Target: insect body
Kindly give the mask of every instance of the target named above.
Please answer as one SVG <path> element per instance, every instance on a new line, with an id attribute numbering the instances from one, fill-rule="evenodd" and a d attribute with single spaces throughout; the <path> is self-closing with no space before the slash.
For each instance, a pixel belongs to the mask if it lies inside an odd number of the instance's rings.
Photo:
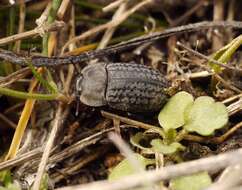
<path id="1" fill-rule="evenodd" d="M 167 82 L 162 74 L 158 71 L 150 68 L 144 65 L 132 63 L 98 63 L 87 66 L 83 69 L 81 75 L 78 79 L 76 84 L 76 88 L 80 95 L 80 101 L 85 104 L 91 106 L 99 106 L 108 105 L 113 108 L 125 111 L 136 112 L 142 112 L 155 111 L 160 109 L 165 102 L 167 97 L 164 92 L 164 90 L 167 86 Z"/>

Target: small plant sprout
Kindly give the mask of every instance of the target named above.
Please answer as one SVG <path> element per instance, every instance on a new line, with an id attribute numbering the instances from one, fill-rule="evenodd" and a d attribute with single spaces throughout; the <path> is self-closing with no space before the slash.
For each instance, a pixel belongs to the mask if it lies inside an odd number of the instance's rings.
<path id="1" fill-rule="evenodd" d="M 216 129 L 220 129 L 226 125 L 228 121 L 228 113 L 226 109 L 225 105 L 219 102 L 215 102 L 213 98 L 207 96 L 203 96 L 199 97 L 194 101 L 192 96 L 185 92 L 179 92 L 171 98 L 165 106 L 161 111 L 158 117 L 159 122 L 162 128 L 166 131 L 170 129 L 174 129 L 181 128 L 187 132 L 194 132 L 204 136 L 212 135 Z"/>

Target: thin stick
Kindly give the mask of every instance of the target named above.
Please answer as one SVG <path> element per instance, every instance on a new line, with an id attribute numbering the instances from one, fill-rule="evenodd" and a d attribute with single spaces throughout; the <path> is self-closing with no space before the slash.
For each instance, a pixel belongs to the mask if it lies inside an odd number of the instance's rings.
<path id="1" fill-rule="evenodd" d="M 238 93 L 241 93 L 241 90 L 230 84 L 219 75 L 206 66 L 199 65 L 199 66 L 204 68 L 205 69 L 209 72 L 212 72 L 213 73 L 215 78 L 219 81 L 226 87 L 229 89 L 230 89 Z M 179 42 L 178 41 L 177 45 L 185 49 L 186 47 L 186 50 L 191 51 L 189 52 L 196 54 L 194 55 L 198 55 L 205 59 L 206 56 L 198 53 L 198 52 L 195 51 L 183 45 Z M 233 70 L 240 71 L 240 70 L 236 68 L 237 69 L 233 69 Z M 221 67 L 223 64 L 221 66 L 220 64 L 222 63 L 218 62 L 217 65 L 218 63 Z M 229 69 L 232 69 L 230 66 Z M 228 67 L 227 65 L 224 67 Z M 215 59 L 214 61 L 216 62 Z M 242 74 L 242 69 L 241 72 Z M 206 59 L 208 59 L 207 57 Z"/>
<path id="2" fill-rule="evenodd" d="M 235 101 L 237 99 L 242 98 L 242 93 L 241 93 L 237 95 L 235 95 L 224 100 L 223 103 L 225 104 Z"/>
<path id="3" fill-rule="evenodd" d="M 1 113 L 0 114 L 0 119 L 2 120 L 10 126 L 11 128 L 16 129 L 16 125 L 17 126 L 14 122 L 9 119 L 4 115 Z"/>
<path id="4" fill-rule="evenodd" d="M 34 66 L 38 67 L 43 66 L 52 66 L 70 64 L 70 63 L 74 64 L 78 64 L 82 62 L 91 60 L 92 59 L 101 57 L 120 52 L 127 49 L 135 47 L 148 42 L 153 42 L 157 40 L 171 36 L 176 35 L 187 32 L 197 31 L 203 29 L 213 28 L 218 27 L 228 28 L 229 27 L 238 28 L 242 28 L 242 22 L 234 21 L 228 21 L 208 22 L 207 21 L 203 22 L 185 25 L 168 29 L 161 32 L 157 32 L 152 34 L 139 37 L 113 46 L 107 47 L 103 49 L 90 51 L 89 52 L 85 52 L 79 55 L 69 55 L 61 57 L 51 57 L 51 58 L 40 56 L 34 56 L 30 58 Z M 25 57 L 18 56 L 12 52 L 6 50 L 2 54 L 0 50 L 0 58 L 15 64 L 22 65 L 27 65 Z M 106 25 L 103 29 L 104 29 L 110 25 Z M 102 25 L 98 27 L 104 27 Z"/>
<path id="5" fill-rule="evenodd" d="M 161 128 L 153 125 L 148 124 L 134 120 L 124 117 L 114 114 L 104 111 L 101 111 L 102 116 L 106 118 L 114 120 L 113 119 L 119 120 L 124 123 L 129 125 L 133 125 L 147 130 L 156 130 L 160 132 L 161 130 Z"/>
<path id="6" fill-rule="evenodd" d="M 62 116 L 63 108 L 61 104 L 59 104 L 57 109 L 55 118 L 51 132 L 48 140 L 44 149 L 44 152 L 40 163 L 39 166 L 37 173 L 37 175 L 34 182 L 33 186 L 33 190 L 39 190 L 40 188 L 41 181 L 42 177 L 44 174 L 45 170 L 48 160 L 51 150 L 52 147 L 57 133 L 59 127 L 62 120 Z"/>
<path id="7" fill-rule="evenodd" d="M 118 180 L 110 182 L 106 180 L 87 184 L 83 185 L 71 186 L 57 189 L 60 190 L 100 190 L 121 190 L 134 188 L 139 187 L 143 184 L 143 182 L 147 180 L 151 182 L 151 183 L 155 183 L 163 180 L 167 180 L 181 176 L 194 174 L 202 171 L 206 171 L 210 172 L 217 171 L 224 168 L 228 166 L 234 165 L 241 162 L 242 148 L 232 152 L 229 152 L 214 156 L 197 160 L 169 166 L 156 170 L 148 171 L 124 177 Z"/>
<path id="8" fill-rule="evenodd" d="M 229 168 L 226 168 L 222 174 L 222 178 L 220 178 L 220 180 L 214 183 L 209 187 L 205 190 L 229 190 L 232 188 L 230 187 L 235 187 L 235 186 L 240 184 L 241 183 L 241 179 L 242 167 L 241 162 L 240 164 L 228 167 Z"/>
<path id="9" fill-rule="evenodd" d="M 104 12 L 108 12 L 114 9 L 119 6 L 126 1 L 128 0 L 117 0 L 113 2 L 106 6 L 107 7 L 102 8 L 103 13 Z"/>
<path id="10" fill-rule="evenodd" d="M 102 49 L 107 46 L 107 45 L 109 41 L 112 37 L 113 33 L 114 33 L 116 28 L 118 27 L 116 26 L 112 27 L 107 28 L 107 29 L 104 34 L 98 46 L 98 49 Z M 113 16 L 112 20 L 115 21 L 113 20 L 118 20 L 121 15 L 125 13 L 124 12 L 126 8 L 127 3 L 126 2 L 121 4 L 120 5 L 118 9 Z"/>
<path id="11" fill-rule="evenodd" d="M 43 33 L 45 33 L 58 30 L 64 26 L 64 22 L 60 21 L 55 21 L 55 22 L 49 25 L 44 25 L 36 28 L 32 30 L 21 33 L 7 37 L 0 39 L 0 45 L 4 45 L 9 43 L 23 39 L 24 39 L 35 36 L 36 35 L 43 35 Z"/>
<path id="12" fill-rule="evenodd" d="M 11 168 L 22 164 L 33 159 L 40 157 L 43 152 L 43 151 L 42 147 L 38 147 L 40 148 L 37 148 L 33 150 L 23 154 L 14 158 L 0 163 L 0 171 L 7 169 L 10 169 Z"/>
<path id="13" fill-rule="evenodd" d="M 86 154 L 82 157 L 74 162 L 74 164 L 72 161 L 71 165 L 67 166 L 67 167 L 60 170 L 59 173 L 54 173 L 56 174 L 51 175 L 51 179 L 53 179 L 54 183 L 57 183 L 67 176 L 69 176 L 75 174 L 79 171 L 85 166 L 89 163 L 95 160 L 96 160 L 103 155 L 110 149 L 109 146 L 104 149 L 103 147 L 99 147 L 99 148 L 93 150 L 93 152 Z"/>
<path id="14" fill-rule="evenodd" d="M 191 53 L 198 57 L 210 62 L 214 63 L 214 64 L 218 65 L 227 69 L 238 71 L 242 73 L 242 69 L 237 68 L 229 66 L 223 63 L 208 57 L 208 56 L 205 55 L 200 53 L 200 52 L 194 50 L 184 45 L 179 42 L 177 42 L 177 44 L 180 48 L 181 47 Z"/>
<path id="15" fill-rule="evenodd" d="M 17 70 L 17 71 L 5 77 L 0 79 L 0 87 L 5 87 L 11 84 L 19 79 L 21 79 L 30 74 L 31 72 L 30 68 L 29 67 L 25 67 L 25 68 Z"/>
<path id="16" fill-rule="evenodd" d="M 19 21 L 18 34 L 24 32 L 25 21 L 26 11 L 26 6 L 24 0 L 21 0 L 20 3 L 19 17 Z M 20 41 L 16 41 L 15 46 L 17 52 L 21 51 L 20 50 L 21 45 L 21 41 L 19 40 Z"/>
<path id="17" fill-rule="evenodd" d="M 225 4 L 223 0 L 213 0 L 213 5 L 214 3 L 213 10 L 213 20 L 215 21 L 224 20 L 224 6 Z M 217 51 L 219 49 L 223 46 L 223 43 L 220 36 L 216 35 L 217 32 L 217 34 L 220 32 L 217 30 L 215 30 L 216 33 L 213 36 L 213 41 L 212 46 L 213 52 Z"/>
<path id="18" fill-rule="evenodd" d="M 57 17 L 62 20 L 66 12 L 67 8 L 68 8 L 71 1 L 72 0 L 63 0 L 59 8 L 57 13 Z"/>
<path id="19" fill-rule="evenodd" d="M 199 0 L 196 4 L 187 11 L 182 15 L 178 18 L 171 22 L 172 27 L 173 26 L 176 26 L 180 24 L 186 20 L 194 13 L 198 10 L 201 9 L 202 6 L 206 6 L 208 3 L 208 2 L 203 0 Z"/>
<path id="20" fill-rule="evenodd" d="M 38 19 L 35 20 L 37 21 L 35 21 L 38 26 L 42 26 L 46 21 L 48 17 L 49 13 L 50 10 L 52 5 L 50 1 L 47 5 L 47 6 L 41 15 Z"/>
<path id="21" fill-rule="evenodd" d="M 63 47 L 61 52 L 63 53 L 68 46 L 70 44 L 77 41 L 82 40 L 88 37 L 93 34 L 97 34 L 95 33 L 102 31 L 107 28 L 115 27 L 117 26 L 129 17 L 129 16 L 142 7 L 151 2 L 151 0 L 145 0 L 126 11 L 125 14 L 122 15 L 118 18 L 120 19 L 111 20 L 111 21 L 107 23 L 96 27 L 92 29 L 85 32 L 79 36 L 75 37 L 67 42 Z"/>

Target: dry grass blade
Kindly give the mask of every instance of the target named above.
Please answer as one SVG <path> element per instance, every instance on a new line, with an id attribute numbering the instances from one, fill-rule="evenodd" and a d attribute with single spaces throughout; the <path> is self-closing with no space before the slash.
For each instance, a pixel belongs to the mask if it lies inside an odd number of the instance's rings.
<path id="1" fill-rule="evenodd" d="M 16 129 L 14 135 L 12 142 L 7 155 L 5 158 L 5 160 L 7 160 L 15 157 L 19 148 L 24 132 L 28 122 L 34 106 L 36 100 L 32 99 L 27 99 L 29 100 L 26 100 L 24 108 L 21 115 Z M 38 82 L 35 78 L 31 83 L 29 92 L 31 93 L 34 89 L 37 86 Z M 39 68 L 38 71 L 40 73 L 43 71 L 42 68 Z"/>
<path id="2" fill-rule="evenodd" d="M 37 148 L 33 150 L 23 154 L 14 158 L 0 163 L 0 171 L 2 171 L 6 169 L 10 169 L 16 166 L 26 163 L 26 162 L 39 157 L 43 153 L 43 149 L 41 148 Z"/>

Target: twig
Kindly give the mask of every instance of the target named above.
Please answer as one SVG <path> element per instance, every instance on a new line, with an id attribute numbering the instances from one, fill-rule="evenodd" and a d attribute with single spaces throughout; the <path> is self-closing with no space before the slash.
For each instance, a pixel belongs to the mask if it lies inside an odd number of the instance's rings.
<path id="1" fill-rule="evenodd" d="M 102 49 L 107 46 L 108 43 L 112 36 L 115 31 L 115 29 L 118 27 L 116 26 L 112 27 L 107 28 L 107 29 L 104 34 L 98 46 L 98 49 Z M 124 3 L 120 4 L 119 8 L 118 9 L 113 16 L 112 21 L 118 20 L 121 15 L 124 14 L 125 8 L 126 10 L 126 5 L 127 5 L 125 1 Z"/>
<path id="2" fill-rule="evenodd" d="M 242 122 L 240 122 L 231 128 L 224 134 L 222 136 L 216 137 L 211 138 L 211 142 L 217 143 L 218 144 L 224 142 L 229 137 L 233 134 L 239 129 L 242 128 Z"/>
<path id="3" fill-rule="evenodd" d="M 239 164 L 234 166 L 230 166 L 223 171 L 222 175 L 219 180 L 211 185 L 210 187 L 206 188 L 206 190 L 228 190 L 235 186 L 240 184 L 241 182 L 242 165 L 241 163 Z"/>
<path id="4" fill-rule="evenodd" d="M 31 73 L 31 71 L 29 67 L 24 67 L 26 68 L 20 69 L 18 70 L 11 74 L 10 74 L 7 76 L 1 79 L 0 80 L 0 87 L 5 87 L 11 84 L 19 79 L 21 79 L 25 77 L 26 76 Z"/>
<path id="5" fill-rule="evenodd" d="M 213 0 L 214 4 L 213 15 L 213 20 L 216 21 L 224 20 L 224 0 Z M 222 41 L 220 37 L 219 39 L 219 36 L 215 34 L 214 36 L 213 34 L 213 42 L 212 44 L 213 48 L 212 46 L 213 51 L 215 51 L 219 49 L 223 46 L 223 42 Z M 218 32 L 218 30 L 215 30 L 215 32 Z"/>
<path id="6" fill-rule="evenodd" d="M 20 3 L 19 17 L 19 21 L 18 34 L 24 32 L 25 20 L 26 12 L 26 8 L 24 0 L 21 0 Z M 20 51 L 21 41 L 19 40 L 20 41 L 16 41 L 15 46 L 16 52 L 19 52 Z"/>
<path id="7" fill-rule="evenodd" d="M 114 128 L 108 128 L 110 129 L 106 129 L 92 135 L 81 140 L 70 146 L 66 148 L 60 152 L 50 157 L 48 164 L 49 163 L 55 163 L 67 158 L 78 152 L 79 152 L 84 148 L 92 144 L 94 144 L 99 140 L 107 133 L 114 130 Z"/>
<path id="8" fill-rule="evenodd" d="M 242 148 L 232 152 L 229 152 L 214 156 L 197 160 L 169 166 L 164 167 L 158 170 L 148 171 L 124 177 L 121 179 L 111 182 L 106 180 L 92 183 L 83 185 L 72 186 L 56 189 L 59 190 L 99 190 L 121 190 L 139 187 L 143 184 L 143 182 L 147 180 L 153 183 L 164 180 L 167 180 L 181 176 L 197 173 L 202 171 L 206 171 L 210 172 L 217 171 L 224 168 L 228 166 L 234 165 L 241 162 Z"/>
<path id="9" fill-rule="evenodd" d="M 240 111 L 241 109 L 242 111 L 242 98 L 239 99 L 239 100 L 233 103 L 228 106 L 227 105 L 227 109 L 228 111 L 230 116 Z"/>
<path id="10" fill-rule="evenodd" d="M 173 21 L 171 21 L 171 26 L 176 26 L 180 24 L 186 20 L 188 18 L 194 13 L 198 10 L 202 8 L 200 7 L 206 6 L 208 3 L 208 1 L 204 0 L 199 0 L 196 4 L 183 14 L 184 15 L 179 16 L 179 18 L 178 18 Z"/>
<path id="11" fill-rule="evenodd" d="M 51 9 L 51 2 L 49 2 L 46 7 L 42 14 L 41 15 L 38 19 L 35 20 L 37 21 L 35 21 L 38 26 L 42 26 L 46 21 L 48 17 L 50 9 Z"/>
<path id="12" fill-rule="evenodd" d="M 230 84 L 219 75 L 215 73 L 214 75 L 214 79 L 215 78 L 219 81 L 226 87 L 229 89 L 233 90 L 234 92 L 241 93 L 242 91 L 236 87 Z"/>
<path id="13" fill-rule="evenodd" d="M 19 108 L 23 107 L 24 106 L 24 102 L 20 102 L 14 105 L 9 107 L 5 110 L 4 111 L 3 113 L 5 114 L 9 114 L 9 113 L 13 112 Z"/>
<path id="14" fill-rule="evenodd" d="M 45 171 L 45 170 L 48 160 L 51 150 L 52 147 L 57 133 L 59 127 L 62 121 L 63 104 L 58 104 L 58 107 L 56 112 L 55 121 L 54 119 L 52 130 L 51 130 L 49 138 L 45 146 L 43 155 L 40 163 L 39 166 L 37 173 L 37 175 L 34 182 L 33 186 L 33 190 L 39 190 L 40 188 L 41 180 L 43 175 Z"/>
<path id="15" fill-rule="evenodd" d="M 109 147 L 108 147 L 104 149 L 105 148 L 101 147 L 95 149 L 90 153 L 84 156 L 77 160 L 69 166 L 66 168 L 62 169 L 55 175 L 51 175 L 51 178 L 55 181 L 53 182 L 57 183 L 64 178 L 65 178 L 66 175 L 73 175 L 74 172 L 74 174 L 89 163 L 95 160 L 99 157 L 105 154 L 109 149 Z"/>
<path id="16" fill-rule="evenodd" d="M 114 120 L 113 119 L 119 120 L 124 123 L 133 126 L 131 125 L 135 126 L 148 130 L 153 130 L 157 131 L 161 133 L 163 133 L 162 129 L 159 127 L 152 125 L 141 122 L 134 120 L 124 117 L 114 114 L 104 111 L 101 111 L 102 116 L 106 118 Z"/>
<path id="17" fill-rule="evenodd" d="M 114 130 L 114 128 L 110 128 L 103 130 L 85 138 L 66 148 L 60 152 L 51 156 L 48 161 L 48 164 L 55 163 L 62 161 L 62 160 L 67 158 L 80 151 L 86 147 L 97 142 L 97 141 L 101 139 L 102 136 L 106 134 L 106 133 Z M 30 151 L 10 160 L 0 163 L 0 171 L 14 167 L 20 165 L 25 162 L 34 159 L 39 158 L 43 152 L 43 148 L 41 147 Z M 31 168 L 33 169 L 32 165 Z"/>
<path id="18" fill-rule="evenodd" d="M 231 85 L 218 74 L 216 73 L 206 66 L 198 65 L 201 67 L 202 67 L 208 71 L 209 72 L 214 74 L 212 75 L 226 87 L 229 89 L 230 89 L 238 93 L 241 93 L 241 90 L 232 85 Z M 177 45 L 191 52 L 192 53 L 193 53 L 198 56 L 198 55 L 204 59 L 209 59 L 210 61 L 210 59 L 206 57 L 206 56 L 199 53 L 183 45 L 179 42 L 177 42 Z M 232 70 L 240 71 L 242 74 L 242 70 L 240 70 L 236 68 Z M 215 64 L 219 64 L 220 66 L 225 65 L 219 62 Z M 232 69 L 230 66 L 229 69 Z M 227 65 L 224 67 L 228 67 Z M 216 62 L 215 59 L 214 61 Z"/>
<path id="19" fill-rule="evenodd" d="M 62 20 L 63 19 L 67 9 L 71 1 L 72 0 L 63 0 L 59 8 L 57 13 L 57 17 Z"/>
<path id="20" fill-rule="evenodd" d="M 234 131 L 236 131 L 242 127 L 242 122 L 239 123 L 232 127 L 224 134 L 218 137 L 206 138 L 200 136 L 187 134 L 187 135 L 184 136 L 184 139 L 189 141 L 193 141 L 203 143 L 210 143 L 219 144 L 223 142 L 230 136 L 236 132 Z"/>
<path id="21" fill-rule="evenodd" d="M 232 102 L 237 99 L 242 98 L 242 93 L 239 94 L 231 97 L 230 97 L 224 100 L 223 103 L 226 104 Z"/>
<path id="22" fill-rule="evenodd" d="M 211 28 L 218 27 L 225 27 L 242 28 L 242 22 L 231 21 L 229 22 L 222 21 L 218 22 L 208 22 L 204 22 L 196 23 L 172 28 L 165 30 L 161 32 L 157 32 L 150 35 L 143 36 L 141 37 L 135 38 L 126 42 L 117 44 L 118 45 L 111 46 L 104 49 L 91 51 L 82 53 L 82 54 L 76 56 L 58 57 L 46 58 L 48 57 L 33 57 L 32 62 L 34 66 L 53 66 L 66 64 L 71 63 L 73 64 L 78 63 L 85 61 L 87 61 L 91 59 L 100 57 L 105 56 L 119 52 L 120 52 L 126 49 L 135 47 L 148 42 L 152 42 L 156 40 L 160 39 L 174 35 L 177 35 L 186 32 L 198 31 L 198 30 Z M 98 27 L 103 27 L 103 30 L 104 29 L 110 25 L 108 23 L 105 27 L 102 25 Z M 90 34 L 84 33 L 82 35 L 83 38 L 89 35 Z M 71 40 L 68 42 L 70 43 L 73 41 Z M 90 32 L 92 31 L 88 31 L 86 32 Z M 96 29 L 95 27 L 93 30 Z"/>
<path id="23" fill-rule="evenodd" d="M 121 15 L 118 20 L 116 19 L 111 21 L 107 23 L 96 27 L 90 30 L 85 32 L 79 36 L 75 37 L 67 42 L 63 47 L 61 52 L 63 53 L 68 46 L 70 44 L 77 41 L 82 40 L 88 37 L 93 34 L 97 34 L 96 33 L 101 31 L 107 28 L 115 27 L 117 26 L 124 21 L 128 17 L 136 11 L 145 5 L 151 2 L 153 0 L 145 0 L 126 11 L 125 14 Z"/>
<path id="24" fill-rule="evenodd" d="M 58 30 L 64 26 L 64 22 L 60 21 L 55 21 L 55 22 L 49 25 L 44 25 L 40 27 L 38 27 L 32 30 L 21 33 L 4 38 L 0 39 L 0 45 L 4 45 L 9 43 L 12 42 L 27 38 L 32 37 L 36 35 L 43 35 L 43 33 L 47 33 L 49 32 Z"/>
<path id="25" fill-rule="evenodd" d="M 13 121 L 9 120 L 6 116 L 1 113 L 0 114 L 0 119 L 2 120 L 10 126 L 11 128 L 16 129 L 16 125 Z"/>
<path id="26" fill-rule="evenodd" d="M 227 69 L 238 71 L 242 73 L 242 69 L 237 68 L 230 66 L 227 65 L 223 63 L 208 57 L 208 56 L 205 55 L 199 52 L 188 47 L 184 45 L 179 42 L 177 42 L 177 44 L 180 48 L 181 47 L 191 53 L 198 57 L 210 62 L 211 62 L 219 66 L 223 67 Z"/>
<path id="27" fill-rule="evenodd" d="M 122 3 L 126 3 L 124 2 L 128 0 L 116 0 L 116 1 L 111 3 L 105 7 L 103 8 L 102 9 L 103 12 L 108 12 L 116 8 L 122 4 Z"/>
<path id="28" fill-rule="evenodd" d="M 165 30 L 161 32 L 157 32 L 150 35 L 142 36 L 113 46 L 107 47 L 103 49 L 86 52 L 79 55 L 74 55 L 70 56 L 70 55 L 59 57 L 52 57 L 34 56 L 31 58 L 29 58 L 34 66 L 38 67 L 45 66 L 52 66 L 63 65 L 73 63 L 71 64 L 76 64 L 93 59 L 93 58 L 97 58 L 120 52 L 137 46 L 148 42 L 152 42 L 163 38 L 187 32 L 197 31 L 203 29 L 218 27 L 225 27 L 242 28 L 242 22 L 235 21 L 225 22 L 227 21 L 213 22 L 208 22 L 203 22 L 190 24 L 172 28 Z M 27 65 L 25 57 L 16 55 L 12 52 L 5 50 L 3 54 L 0 50 L 0 58 L 15 64 L 22 65 Z"/>
<path id="29" fill-rule="evenodd" d="M 190 79 L 198 78 L 211 76 L 213 73 L 206 71 L 201 71 L 199 72 L 191 73 L 187 73 L 186 76 Z"/>
<path id="30" fill-rule="evenodd" d="M 43 148 L 41 147 L 28 152 L 16 157 L 16 158 L 11 159 L 0 163 L 0 171 L 7 169 L 9 169 L 16 166 L 20 165 L 24 163 L 26 163 L 26 162 L 39 157 L 39 155 L 40 157 L 43 151 Z"/>

